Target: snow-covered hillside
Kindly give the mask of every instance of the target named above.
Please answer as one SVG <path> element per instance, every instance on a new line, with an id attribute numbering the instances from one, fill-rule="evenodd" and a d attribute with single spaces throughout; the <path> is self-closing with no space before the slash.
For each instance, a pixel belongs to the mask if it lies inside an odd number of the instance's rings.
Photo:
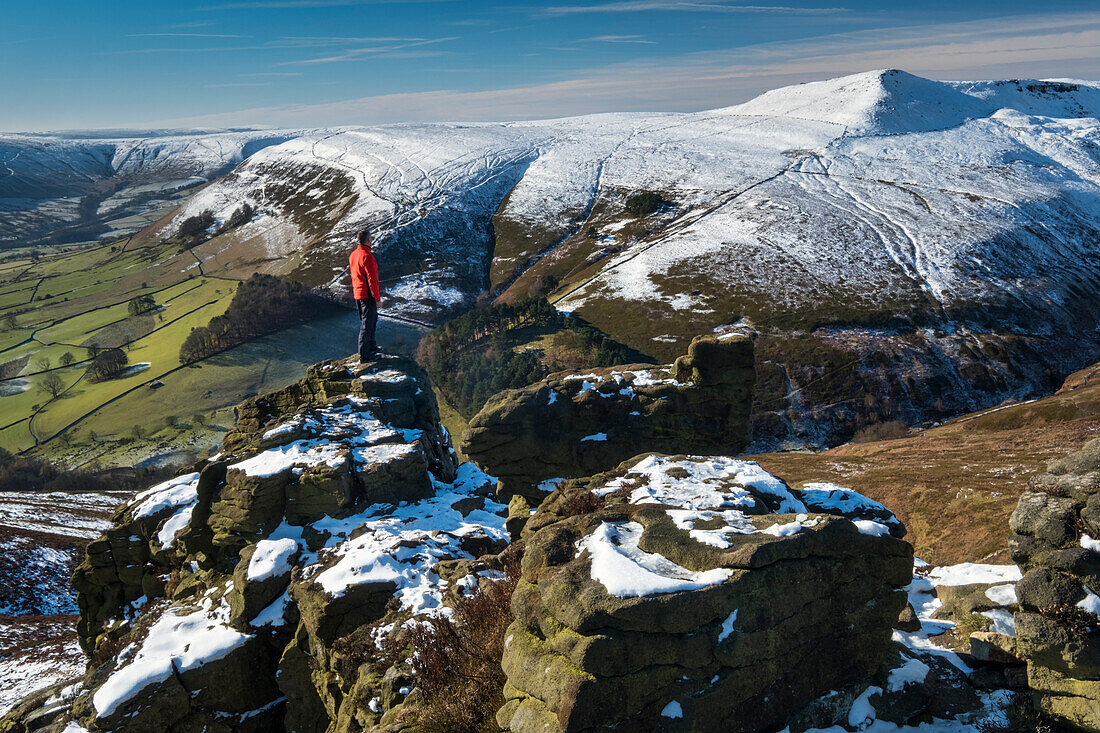
<path id="1" fill-rule="evenodd" d="M 224 222 L 248 202 L 256 215 L 243 226 L 219 228 L 210 240 L 192 249 L 206 272 L 244 277 L 256 270 L 291 275 L 313 285 L 339 285 L 353 231 L 367 225 L 381 234 L 377 245 L 390 312 L 437 320 L 488 290 L 509 299 L 547 290 L 560 309 L 576 312 L 619 340 L 661 360 L 682 352 L 692 336 L 731 324 L 750 324 L 762 333 L 815 334 L 836 358 L 798 356 L 787 342 L 757 352 L 780 365 L 761 404 L 775 409 L 769 433 L 814 431 L 788 422 L 786 408 L 862 398 L 862 393 L 814 395 L 804 389 L 853 356 L 885 379 L 882 363 L 894 362 L 893 383 L 874 386 L 893 406 L 868 418 L 854 405 L 842 419 L 852 429 L 865 419 L 930 417 L 926 407 L 938 402 L 943 416 L 1028 394 L 1096 357 L 1100 279 L 1100 84 L 1068 81 L 939 82 L 891 69 L 780 89 L 738 106 L 690 114 L 616 114 L 501 124 L 399 125 L 205 136 L 191 145 L 173 143 L 210 162 L 198 176 L 248 155 L 231 173 L 194 194 L 174 215 L 143 233 L 148 240 L 172 236 L 185 218 L 209 211 Z M 163 140 L 142 141 L 143 155 L 111 153 L 115 165 L 174 159 Z M 658 192 L 667 203 L 654 214 L 637 219 L 623 206 L 629 194 Z"/>
<path id="2" fill-rule="evenodd" d="M 170 199 L 170 194 L 202 183 L 223 174 L 262 147 L 287 140 L 290 135 L 276 131 L 255 131 L 196 134 L 156 135 L 138 138 L 105 138 L 85 139 L 46 135 L 0 134 L 0 247 L 35 242 L 38 237 L 69 226 L 102 224 L 132 216 L 148 208 L 147 204 Z M 118 236 L 131 233 L 145 225 L 140 222 L 105 228 L 103 234 Z"/>

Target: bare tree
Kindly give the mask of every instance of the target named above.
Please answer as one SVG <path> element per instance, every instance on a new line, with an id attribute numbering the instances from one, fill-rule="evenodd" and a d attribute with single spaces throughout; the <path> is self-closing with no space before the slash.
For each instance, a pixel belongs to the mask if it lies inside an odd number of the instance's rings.
<path id="1" fill-rule="evenodd" d="M 50 373 L 43 378 L 39 386 L 40 390 L 47 393 L 53 398 L 57 398 L 61 393 L 65 391 L 66 386 L 64 381 L 57 373 Z"/>

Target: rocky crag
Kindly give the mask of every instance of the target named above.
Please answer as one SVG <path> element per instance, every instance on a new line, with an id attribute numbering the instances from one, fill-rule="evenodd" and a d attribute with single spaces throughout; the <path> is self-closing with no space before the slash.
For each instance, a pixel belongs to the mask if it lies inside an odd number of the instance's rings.
<path id="1" fill-rule="evenodd" d="M 389 358 L 363 366 L 329 362 L 314 366 L 299 384 L 240 405 L 236 429 L 226 437 L 222 452 L 194 471 L 139 494 L 116 513 L 114 526 L 90 544 L 73 581 L 79 593 L 81 643 L 90 659 L 87 675 L 59 698 L 52 689 L 28 700 L 0 724 L 0 731 L 24 731 L 69 721 L 92 731 L 358 731 L 382 724 L 382 699 L 391 713 L 408 692 L 398 672 L 374 671 L 379 643 L 410 617 L 441 610 L 447 596 L 501 573 L 476 560 L 505 547 L 504 506 L 483 497 L 491 483 L 470 464 L 458 468 L 433 397 L 415 363 Z M 367 634 L 368 644 L 354 644 L 353 633 Z"/>
<path id="2" fill-rule="evenodd" d="M 387 358 L 367 365 L 331 361 L 316 365 L 298 385 L 243 403 L 221 452 L 191 472 L 139 493 L 116 513 L 113 526 L 91 544 L 74 577 L 80 604 L 79 635 L 90 662 L 84 677 L 32 694 L 0 721 L 0 733 L 213 732 L 378 733 L 485 730 L 427 714 L 433 702 L 414 637 L 419 629 L 461 618 L 465 599 L 499 596 L 500 631 L 475 643 L 495 650 L 492 688 L 501 701 L 463 700 L 462 706 L 493 705 L 487 718 L 514 732 L 624 730 L 655 731 L 864 729 L 878 720 L 896 724 L 970 724 L 1004 701 L 988 673 L 929 642 L 952 623 L 935 620 L 937 580 L 912 577 L 912 552 L 899 522 L 880 504 L 831 483 L 792 488 L 753 463 L 726 457 L 642 452 L 609 471 L 565 481 L 532 513 L 519 501 L 505 506 L 495 479 L 468 462 L 458 466 L 425 376 L 411 361 Z M 711 340 L 698 343 L 680 365 L 674 389 L 696 389 L 711 382 L 704 353 L 735 348 Z"/>
<path id="3" fill-rule="evenodd" d="M 1032 490 L 1022 496 L 1011 520 L 1011 556 L 1025 574 L 1017 587 L 1020 609 L 1015 618 L 1017 634 L 1014 654 L 1027 661 L 1027 682 L 1040 709 L 1084 730 L 1100 731 L 1100 572 L 1100 439 L 1094 439 L 1078 452 L 1050 463 L 1047 472 L 1032 480 Z"/>
<path id="4" fill-rule="evenodd" d="M 508 676 L 507 703 L 497 717 L 503 728 L 518 732 L 601 730 L 627 723 L 639 730 L 755 731 L 783 725 L 791 713 L 831 690 L 873 675 L 882 660 L 895 621 L 906 604 L 905 586 L 912 581 L 912 547 L 893 536 L 872 503 L 853 501 L 843 492 L 832 502 L 816 495 L 808 502 L 753 464 L 730 459 L 651 455 L 626 462 L 614 471 L 562 486 L 541 506 L 524 531 L 523 577 L 512 599 L 516 620 L 508 630 L 503 665 Z M 795 658 L 817 660 L 811 665 L 791 665 Z M 851 519 L 832 515 L 843 507 Z"/>
<path id="5" fill-rule="evenodd" d="M 732 334 L 722 337 L 700 337 L 693 340 L 687 353 L 668 366 L 627 365 L 578 373 L 557 373 L 525 388 L 504 391 L 491 398 L 469 424 L 463 436 L 462 450 L 468 457 L 501 481 L 504 492 L 539 496 L 538 484 L 550 479 L 579 477 L 611 469 L 625 459 L 647 451 L 736 455 L 747 445 L 750 406 L 754 379 L 753 341 L 748 335 Z"/>

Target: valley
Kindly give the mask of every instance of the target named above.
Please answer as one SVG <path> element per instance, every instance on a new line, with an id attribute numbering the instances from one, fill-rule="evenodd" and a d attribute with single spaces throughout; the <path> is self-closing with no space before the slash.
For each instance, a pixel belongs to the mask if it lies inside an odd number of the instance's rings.
<path id="1" fill-rule="evenodd" d="M 208 452 L 219 443 L 233 406 L 247 397 L 300 379 L 306 367 L 324 356 L 341 356 L 354 350 L 357 320 L 353 313 L 330 315 L 183 366 L 179 360 L 180 347 L 192 328 L 205 325 L 229 306 L 237 286 L 236 280 L 203 276 L 196 267 L 177 269 L 178 247 L 171 243 L 139 248 L 129 240 L 30 259 L 8 260 L 0 271 L 0 361 L 5 370 L 0 379 L 3 404 L 0 447 L 15 453 L 30 450 L 58 458 L 75 468 L 89 464 L 105 466 L 186 461 Z M 92 383 L 86 375 L 94 348 L 124 348 L 129 365 L 121 377 Z M 378 335 L 384 345 L 410 354 L 424 328 L 409 323 L 383 319 Z M 131 299 L 151 296 L 156 308 L 136 316 L 128 312 Z M 56 396 L 49 391 L 48 378 L 56 381 Z"/>
<path id="2" fill-rule="evenodd" d="M 691 113 L 621 113 L 503 123 L 451 123 L 102 135 L 0 135 L 0 369 L 0 460 L 30 475 L 40 458 L 123 482 L 156 474 L 155 488 L 0 492 L 0 713 L 47 683 L 60 686 L 20 704 L 76 728 L 123 730 L 132 719 L 300 729 L 375 729 L 432 713 L 439 699 L 486 699 L 496 730 L 580 729 L 621 704 L 615 720 L 731 716 L 767 707 L 777 727 L 790 711 L 753 684 L 785 685 L 801 671 L 775 666 L 775 649 L 859 662 L 860 678 L 838 665 L 831 694 L 813 678 L 782 688 L 809 711 L 797 730 L 875 729 L 981 731 L 1019 690 L 1052 691 L 1025 674 L 1042 655 L 1011 642 L 1007 659 L 979 659 L 970 632 L 1036 639 L 1029 622 L 1077 627 L 1093 606 L 1096 440 L 1100 433 L 1100 84 L 1074 81 L 941 82 L 887 69 L 775 90 L 736 106 Z M 446 685 L 426 694 L 428 638 L 474 607 L 493 682 L 487 695 Z M 358 324 L 347 290 L 347 250 L 360 228 L 374 233 L 383 294 L 377 362 L 351 360 Z M 196 354 L 183 348 L 190 333 L 235 310 L 249 328 Z M 1054 613 L 1021 577 L 1050 570 L 1074 574 Z M 254 290 L 289 290 L 312 311 L 284 322 Z"/>
<path id="3" fill-rule="evenodd" d="M 681 353 L 693 336 L 738 323 L 756 330 L 760 343 L 758 410 L 753 419 L 757 450 L 835 446 L 868 425 L 899 419 L 917 425 L 1053 391 L 1067 374 L 1099 358 L 1100 269 L 1094 243 L 1100 235 L 1100 163 L 1097 158 L 1100 91 L 1090 82 L 1057 83 L 1040 81 L 938 82 L 887 69 L 777 90 L 742 105 L 689 114 L 614 114 L 512 123 L 395 125 L 153 138 L 112 148 L 160 151 L 134 169 L 135 153 L 96 174 L 108 181 L 156 178 L 176 156 L 184 171 L 213 177 L 155 223 L 134 234 L 131 245 L 141 251 L 178 236 L 184 222 L 209 216 L 213 227 L 166 261 L 165 268 L 238 279 L 260 272 L 287 276 L 343 298 L 347 241 L 363 225 L 376 231 L 390 314 L 438 324 L 486 299 L 510 302 L 541 292 L 561 311 L 575 313 L 623 345 L 660 362 Z M 5 196 L 30 196 L 49 156 L 83 161 L 104 142 L 69 140 L 37 145 L 38 157 L 13 159 Z M 650 210 L 631 212 L 627 200 L 644 193 L 660 203 Z M 12 137 L 3 144 L 22 151 L 30 142 Z M 5 227 L 18 225 L 9 213 L 0 212 Z"/>

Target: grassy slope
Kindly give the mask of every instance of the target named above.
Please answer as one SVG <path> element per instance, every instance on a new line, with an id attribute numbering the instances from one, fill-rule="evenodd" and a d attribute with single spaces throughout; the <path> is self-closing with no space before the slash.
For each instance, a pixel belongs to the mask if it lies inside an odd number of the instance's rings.
<path id="1" fill-rule="evenodd" d="M 1058 393 L 1039 400 L 957 418 L 935 428 L 914 433 L 901 439 L 845 445 L 819 453 L 773 453 L 750 457 L 795 486 L 812 481 L 833 482 L 865 494 L 885 504 L 905 522 L 918 556 L 936 565 L 976 560 L 1007 562 L 1008 519 L 1030 477 L 1045 470 L 1045 462 L 1069 454 L 1100 433 L 1100 363 L 1070 376 Z"/>

